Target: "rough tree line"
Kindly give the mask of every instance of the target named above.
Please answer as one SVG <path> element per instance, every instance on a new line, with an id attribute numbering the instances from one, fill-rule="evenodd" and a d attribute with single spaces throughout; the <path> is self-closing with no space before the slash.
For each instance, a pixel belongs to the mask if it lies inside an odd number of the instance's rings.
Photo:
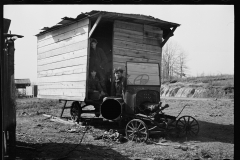
<path id="1" fill-rule="evenodd" d="M 188 73 L 187 58 L 187 53 L 177 42 L 173 40 L 169 40 L 164 46 L 162 51 L 162 55 L 161 72 L 162 82 L 168 80 L 172 80 L 175 78 L 181 78 L 186 77 L 187 71 Z"/>

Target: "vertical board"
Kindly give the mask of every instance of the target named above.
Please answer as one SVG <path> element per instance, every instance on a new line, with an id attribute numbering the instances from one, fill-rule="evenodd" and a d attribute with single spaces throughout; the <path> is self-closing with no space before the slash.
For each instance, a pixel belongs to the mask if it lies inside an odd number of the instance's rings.
<path id="1" fill-rule="evenodd" d="M 89 19 L 85 19 L 76 23 L 62 27 L 50 32 L 38 36 L 38 56 L 37 54 L 38 64 L 37 68 L 38 70 L 38 92 L 37 97 L 39 98 L 58 99 L 78 101 L 84 101 L 86 94 L 86 80 L 87 74 L 86 74 L 88 51 L 88 41 L 89 23 Z"/>
<path id="2" fill-rule="evenodd" d="M 142 24 L 131 23 L 117 20 L 114 23 L 113 46 L 113 66 L 114 68 L 119 67 L 126 68 L 126 62 L 139 62 L 154 63 L 158 63 L 160 67 L 161 65 L 162 48 L 160 47 L 162 42 L 162 37 L 163 31 L 158 27 Z M 154 85 L 160 85 L 160 76 L 158 73 L 157 75 L 153 75 L 151 84 Z"/>

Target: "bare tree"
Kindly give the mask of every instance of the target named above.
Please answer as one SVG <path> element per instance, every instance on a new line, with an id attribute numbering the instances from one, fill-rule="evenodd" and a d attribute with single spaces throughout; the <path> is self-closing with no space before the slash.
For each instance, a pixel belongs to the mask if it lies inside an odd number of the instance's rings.
<path id="1" fill-rule="evenodd" d="M 178 43 L 172 40 L 171 40 L 167 42 L 163 48 L 162 55 L 162 75 L 163 79 L 171 79 L 171 78 L 173 75 L 175 71 L 177 58 L 177 53 L 180 47 L 179 47 Z"/>
<path id="2" fill-rule="evenodd" d="M 171 40 L 167 42 L 163 48 L 162 53 L 162 65 L 161 69 L 162 75 L 162 80 L 166 80 L 164 79 L 171 80 L 174 76 L 178 75 L 181 79 L 183 76 L 186 76 L 186 74 L 188 67 L 186 63 L 187 61 L 187 53 L 176 41 L 172 40 Z"/>
<path id="3" fill-rule="evenodd" d="M 187 52 L 182 49 L 181 50 L 179 53 L 177 57 L 177 69 L 176 71 L 177 73 L 180 77 L 181 79 L 184 75 L 185 78 L 186 74 L 187 70 L 188 70 L 187 61 Z"/>

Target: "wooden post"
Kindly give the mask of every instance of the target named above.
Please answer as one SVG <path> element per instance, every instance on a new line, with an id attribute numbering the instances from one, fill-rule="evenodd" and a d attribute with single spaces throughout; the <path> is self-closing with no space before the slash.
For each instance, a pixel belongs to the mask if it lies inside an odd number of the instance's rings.
<path id="1" fill-rule="evenodd" d="M 14 73 L 14 50 L 15 52 L 14 44 L 14 40 L 9 39 L 11 40 L 7 40 L 4 49 L 3 62 L 2 66 L 3 65 L 2 82 L 3 88 L 2 92 L 3 104 L 3 130 L 5 134 L 10 136 L 6 136 L 6 152 L 8 152 L 4 155 L 9 155 L 10 160 L 11 159 L 15 159 L 16 155 L 16 115 L 15 98 L 15 94 Z"/>
<path id="2" fill-rule="evenodd" d="M 59 117 L 62 118 L 62 116 L 66 106 L 67 100 L 65 100 L 64 105 L 62 109 L 61 113 Z"/>

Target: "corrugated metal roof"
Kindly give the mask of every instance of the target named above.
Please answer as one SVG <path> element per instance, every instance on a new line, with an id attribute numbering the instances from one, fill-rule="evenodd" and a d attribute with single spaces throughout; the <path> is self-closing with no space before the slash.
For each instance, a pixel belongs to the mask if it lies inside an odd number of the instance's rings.
<path id="1" fill-rule="evenodd" d="M 81 19 L 88 18 L 89 18 L 94 21 L 95 20 L 97 19 L 99 14 L 103 14 L 102 19 L 103 20 L 112 21 L 117 20 L 121 20 L 129 22 L 145 24 L 154 26 L 162 28 L 168 29 L 172 27 L 176 27 L 180 26 L 180 24 L 164 21 L 157 18 L 151 17 L 153 16 L 149 16 L 138 14 L 129 14 L 113 12 L 100 11 L 92 10 L 94 11 L 79 14 L 76 18 L 62 17 L 63 20 L 61 21 L 57 24 L 51 27 L 44 27 L 42 30 L 44 30 L 36 35 L 37 36 L 38 36 L 45 33 L 60 27 L 72 23 Z"/>
<path id="2" fill-rule="evenodd" d="M 15 79 L 15 84 L 31 84 L 30 79 Z"/>

